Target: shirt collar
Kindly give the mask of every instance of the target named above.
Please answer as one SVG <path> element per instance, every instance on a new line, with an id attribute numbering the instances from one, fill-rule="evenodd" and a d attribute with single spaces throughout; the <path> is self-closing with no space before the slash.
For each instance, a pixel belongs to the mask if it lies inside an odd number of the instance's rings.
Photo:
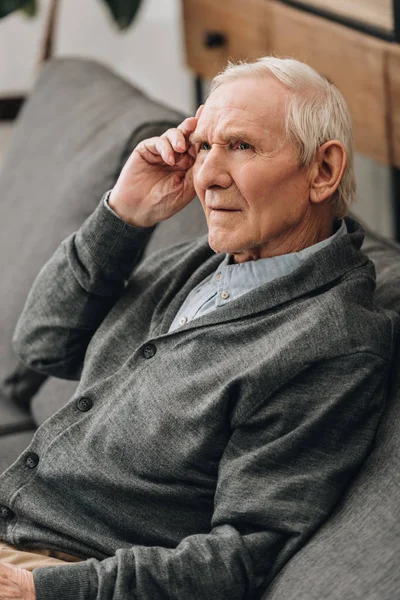
<path id="1" fill-rule="evenodd" d="M 279 277 L 287 275 L 303 263 L 308 257 L 322 249 L 336 239 L 347 233 L 346 223 L 343 218 L 334 234 L 328 238 L 304 249 L 300 251 L 278 256 L 256 260 L 238 264 L 229 264 L 231 255 L 227 254 L 217 270 L 210 279 L 210 283 L 216 290 L 217 295 L 226 292 L 230 295 L 226 299 L 231 301 L 235 298 L 240 296 L 263 284 L 267 283 Z"/>

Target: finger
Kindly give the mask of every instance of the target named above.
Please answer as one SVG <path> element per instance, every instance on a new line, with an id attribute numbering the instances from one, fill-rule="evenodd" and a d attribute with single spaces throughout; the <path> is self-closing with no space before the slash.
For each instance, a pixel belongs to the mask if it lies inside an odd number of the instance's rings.
<path id="1" fill-rule="evenodd" d="M 136 148 L 140 155 L 147 160 L 148 158 L 150 162 L 159 162 L 157 157 L 161 157 L 164 162 L 170 165 L 175 164 L 174 152 L 169 141 L 165 138 L 155 137 L 142 141 Z"/>
<path id="2" fill-rule="evenodd" d="M 195 118 L 198 120 L 200 117 L 204 107 L 204 104 L 201 104 L 198 108 L 196 112 Z"/>
<path id="3" fill-rule="evenodd" d="M 177 152 L 185 152 L 187 144 L 186 139 L 182 131 L 177 128 L 171 128 L 160 137 L 166 137 L 169 141 L 173 149 Z"/>
<path id="4" fill-rule="evenodd" d="M 175 165 L 174 170 L 179 171 L 185 172 L 193 166 L 194 162 L 194 160 L 192 156 L 188 153 L 183 153 L 185 154 L 179 154 Z"/>
<path id="5" fill-rule="evenodd" d="M 135 150 L 137 150 L 141 152 L 145 151 L 153 153 L 153 154 L 158 156 L 158 153 L 156 149 L 156 145 L 157 137 L 152 137 L 154 138 L 149 138 L 141 141 L 135 148 Z"/>
<path id="6" fill-rule="evenodd" d="M 171 166 L 175 164 L 175 156 L 173 148 L 169 140 L 166 138 L 159 137 L 156 142 L 156 149 L 159 153 L 163 159 L 165 163 L 171 165 Z"/>
<path id="7" fill-rule="evenodd" d="M 188 138 L 190 134 L 194 131 L 197 125 L 197 121 L 196 117 L 187 117 L 179 126 L 178 124 L 178 129 L 182 132 L 186 139 L 187 138 Z"/>
<path id="8" fill-rule="evenodd" d="M 142 143 L 136 147 L 135 150 L 144 160 L 150 164 L 162 165 L 164 162 L 162 158 L 159 154 L 159 153 L 154 150 L 154 152 L 149 149 L 147 149 L 145 145 Z"/>
<path id="9" fill-rule="evenodd" d="M 140 148 L 136 147 L 138 148 L 135 149 L 146 162 L 150 164 L 159 164 L 157 165 L 164 164 L 164 163 L 163 159 L 157 154 L 153 154 L 155 153 L 151 152 L 144 147 Z"/>

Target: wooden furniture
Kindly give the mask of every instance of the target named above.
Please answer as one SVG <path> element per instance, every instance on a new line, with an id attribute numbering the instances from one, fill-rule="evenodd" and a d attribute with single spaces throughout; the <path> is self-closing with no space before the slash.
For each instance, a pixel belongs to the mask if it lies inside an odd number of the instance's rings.
<path id="1" fill-rule="evenodd" d="M 324 13 L 332 17 L 347 20 L 355 25 L 364 25 L 371 29 L 375 28 L 390 35 L 394 33 L 394 5 L 393 0 L 299 0 L 289 3 L 309 9 L 313 9 L 321 13 Z"/>
<path id="2" fill-rule="evenodd" d="M 198 89 L 203 78 L 211 78 L 224 68 L 228 60 L 254 59 L 264 55 L 292 56 L 307 63 L 328 77 L 343 93 L 353 118 L 356 150 L 392 168 L 395 197 L 396 238 L 400 239 L 400 45 L 395 41 L 397 17 L 390 0 L 359 0 L 331 2 L 316 0 L 289 3 L 276 0 L 226 0 L 219 2 L 212 0 L 182 0 L 187 63 L 198 77 L 197 84 Z M 356 25 L 343 12 L 358 4 L 361 21 Z M 319 5 L 325 7 L 330 4 L 335 7 L 325 16 L 315 13 Z M 383 12 L 376 11 L 379 4 Z"/>

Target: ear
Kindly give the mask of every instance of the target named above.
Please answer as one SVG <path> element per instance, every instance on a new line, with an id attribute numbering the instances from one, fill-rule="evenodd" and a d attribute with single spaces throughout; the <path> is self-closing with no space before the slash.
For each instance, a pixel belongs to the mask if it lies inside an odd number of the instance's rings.
<path id="1" fill-rule="evenodd" d="M 334 194 L 338 187 L 345 171 L 347 163 L 347 153 L 343 143 L 338 140 L 330 140 L 319 147 L 316 153 L 315 161 L 310 171 L 310 201 L 314 203 L 320 203 L 326 200 Z"/>

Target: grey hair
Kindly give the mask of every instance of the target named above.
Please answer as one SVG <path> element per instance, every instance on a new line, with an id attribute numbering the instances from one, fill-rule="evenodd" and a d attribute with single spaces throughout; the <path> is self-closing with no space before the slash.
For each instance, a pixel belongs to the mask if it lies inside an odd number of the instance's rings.
<path id="1" fill-rule="evenodd" d="M 347 165 L 342 179 L 337 190 L 330 200 L 334 207 L 336 217 L 341 218 L 347 214 L 349 206 L 355 201 L 355 180 L 354 171 L 352 122 L 347 104 L 339 90 L 326 78 L 322 76 L 310 66 L 294 59 L 288 58 L 283 59 L 272 56 L 265 56 L 251 63 L 244 62 L 231 63 L 211 81 L 210 93 L 224 83 L 243 77 L 259 77 L 272 74 L 288 88 L 293 91 L 286 110 L 286 135 L 298 149 L 300 165 L 306 168 L 312 165 L 318 147 L 327 141 L 336 139 L 342 142 L 347 152 Z"/>

